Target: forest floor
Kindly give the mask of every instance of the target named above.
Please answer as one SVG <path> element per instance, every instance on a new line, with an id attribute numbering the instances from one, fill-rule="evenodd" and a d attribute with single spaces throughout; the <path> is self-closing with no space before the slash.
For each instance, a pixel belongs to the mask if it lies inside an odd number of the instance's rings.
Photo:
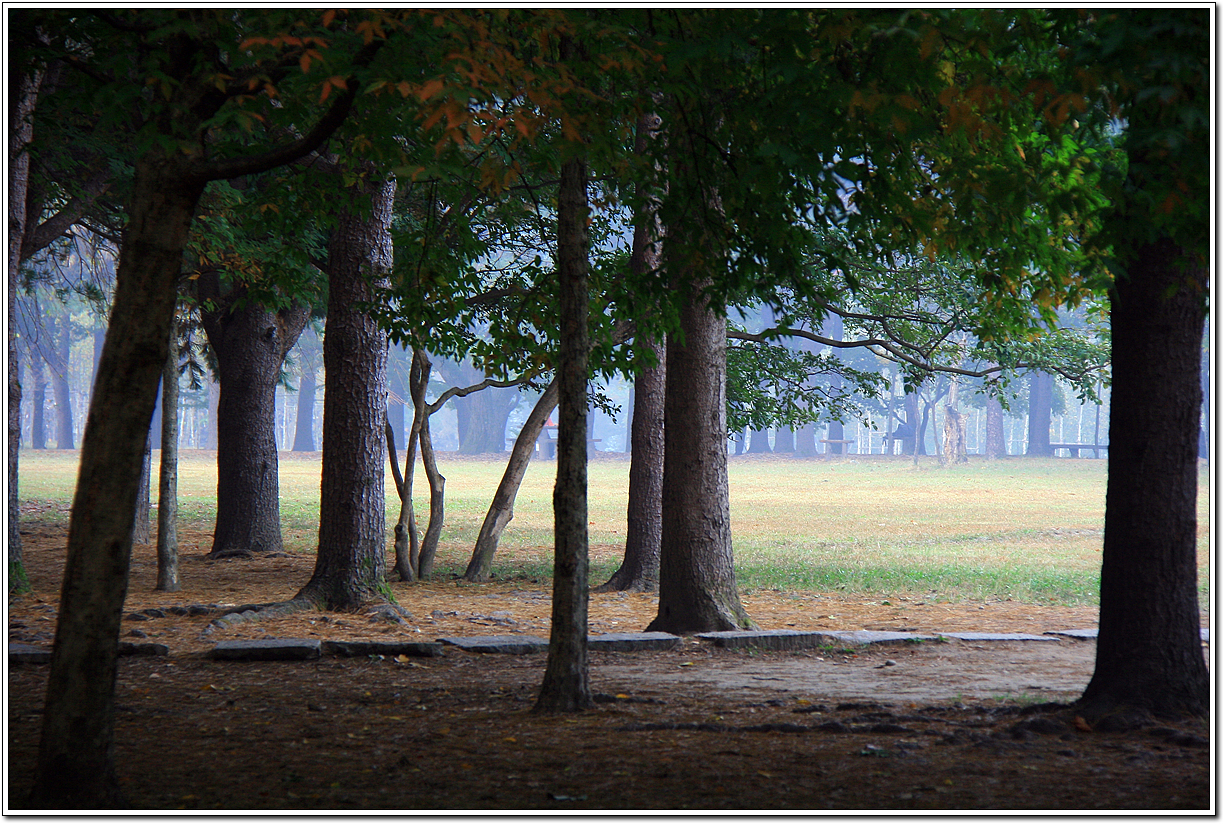
<path id="1" fill-rule="evenodd" d="M 151 546 L 135 547 L 122 640 L 166 644 L 168 657 L 124 656 L 118 675 L 115 761 L 130 806 L 150 810 L 401 810 L 541 811 L 624 810 L 1204 810 L 1213 805 L 1208 722 L 1173 720 L 1124 731 L 1090 730 L 1069 707 L 1092 675 L 1092 640 L 1029 642 L 954 641 L 772 652 L 719 649 L 692 638 L 668 652 L 592 653 L 590 678 L 597 705 L 589 712 L 555 716 L 531 712 L 546 656 L 477 654 L 448 647 L 440 658 L 372 656 L 295 662 L 222 662 L 206 657 L 216 642 L 235 639 L 422 640 L 461 635 L 548 634 L 550 599 L 548 582 L 391 584 L 396 599 L 412 618 L 399 625 L 365 613 L 308 613 L 208 630 L 217 614 L 132 618 L 152 607 L 262 603 L 290 598 L 310 576 L 314 556 L 299 554 L 215 562 L 204 559 L 208 537 L 186 531 L 181 562 L 182 592 L 155 593 L 156 559 Z M 1095 627 L 1095 607 L 1040 606 L 1003 601 L 954 603 L 805 592 L 753 591 L 742 599 L 761 629 L 901 629 L 934 634 L 959 631 L 1030 633 Z M 9 600 L 9 641 L 51 647 L 64 555 L 64 527 L 28 520 L 23 523 L 24 553 L 32 591 Z M 21 810 L 36 758 L 47 665 L 11 665 L 8 670 L 7 811 Z M 655 614 L 656 598 L 646 594 L 609 593 L 590 596 L 591 633 L 641 631 Z"/>

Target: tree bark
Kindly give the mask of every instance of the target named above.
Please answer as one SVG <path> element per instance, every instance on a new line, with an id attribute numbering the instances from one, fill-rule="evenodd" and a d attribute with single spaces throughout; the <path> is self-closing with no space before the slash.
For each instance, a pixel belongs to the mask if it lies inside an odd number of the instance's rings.
<path id="1" fill-rule="evenodd" d="M 132 543 L 143 545 L 149 543 L 151 536 L 151 497 L 150 493 L 151 481 L 151 436 L 146 441 L 141 464 L 141 471 L 132 531 Z"/>
<path id="2" fill-rule="evenodd" d="M 1030 387 L 1027 456 L 1046 457 L 1052 456 L 1049 431 L 1051 418 L 1053 377 L 1047 373 L 1034 371 L 1030 376 Z"/>
<path id="3" fill-rule="evenodd" d="M 20 284 L 20 269 L 22 240 L 29 217 L 26 210 L 26 200 L 29 187 L 30 157 L 27 149 L 33 138 L 32 119 L 44 73 L 40 69 L 28 72 L 13 69 L 9 78 L 9 134 L 8 153 L 9 167 L 8 222 L 9 237 L 7 286 L 8 422 L 8 523 L 7 532 L 8 554 L 8 592 L 26 587 L 27 579 L 24 570 L 19 522 L 19 456 L 21 441 L 21 404 L 22 398 L 21 371 L 17 331 L 16 300 Z"/>
<path id="4" fill-rule="evenodd" d="M 327 330 L 324 339 L 324 368 L 328 377 L 325 385 L 319 543 L 314 575 L 296 597 L 323 609 L 353 609 L 378 596 L 379 588 L 385 584 L 385 507 L 384 470 L 388 342 L 386 333 L 362 307 L 374 297 L 375 284 L 386 281 L 392 263 L 391 218 L 395 187 L 394 179 L 375 179 L 376 172 L 366 163 L 362 178 L 350 188 L 356 202 L 342 210 L 329 245 L 327 268 L 329 283 Z"/>
<path id="5" fill-rule="evenodd" d="M 473 554 L 463 576 L 465 580 L 476 582 L 487 581 L 490 575 L 493 560 L 501 534 L 514 517 L 513 508 L 517 493 L 531 459 L 536 441 L 557 404 L 558 394 L 558 381 L 554 379 L 535 404 L 518 435 L 502 478 L 484 519 L 474 547 Z"/>
<path id="6" fill-rule="evenodd" d="M 175 329 L 172 324 L 169 350 L 162 376 L 161 448 L 159 474 L 157 553 L 158 569 L 156 591 L 175 592 L 180 590 L 178 570 L 177 513 L 177 480 L 179 431 L 178 420 L 179 392 L 179 357 Z"/>
<path id="7" fill-rule="evenodd" d="M 221 390 L 217 410 L 217 516 L 210 558 L 246 556 L 254 552 L 279 552 L 283 548 L 279 510 L 278 451 L 275 435 L 275 388 L 284 360 L 309 319 L 309 307 L 298 303 L 277 312 L 254 303 L 239 303 L 244 295 L 243 289 L 221 297 L 219 280 L 215 277 L 200 279 L 200 292 L 222 302 L 218 310 L 202 314 L 204 328 L 217 358 Z"/>
<path id="8" fill-rule="evenodd" d="M 625 554 L 622 563 L 609 580 L 594 591 L 633 591 L 652 592 L 658 590 L 660 548 L 662 528 L 662 497 L 664 454 L 664 403 L 666 388 L 666 351 L 664 345 L 644 340 L 637 345 L 650 348 L 658 365 L 643 367 L 635 379 L 631 432 L 632 448 L 629 481 Z"/>
<path id="9" fill-rule="evenodd" d="M 127 581 L 137 489 L 160 374 L 166 359 L 182 253 L 203 182 L 184 179 L 176 165 L 151 152 L 136 162 L 132 199 L 122 245 L 110 322 L 85 431 L 69 529 L 67 553 L 56 634 L 49 674 L 36 778 L 31 803 L 38 808 L 112 807 L 122 803 L 113 765 L 114 693 L 120 623 Z"/>
<path id="10" fill-rule="evenodd" d="M 625 554 L 621 565 L 606 583 L 595 591 L 657 591 L 662 523 L 662 491 L 664 444 L 664 402 L 666 390 L 666 348 L 664 342 L 640 336 L 636 340 L 640 368 L 633 385 L 629 438 L 631 457 L 628 496 Z M 646 205 L 636 217 L 629 266 L 634 278 L 646 277 L 660 268 L 662 230 L 657 213 L 657 202 L 648 196 Z M 654 113 L 645 113 L 638 118 L 634 152 L 643 156 L 656 139 L 662 119 Z"/>
<path id="11" fill-rule="evenodd" d="M 590 689 L 587 642 L 588 578 L 587 436 L 588 378 L 588 232 L 587 167 L 584 159 L 576 158 L 562 164 L 558 201 L 558 260 L 560 335 L 557 382 L 559 390 L 559 409 L 556 482 L 554 491 L 555 547 L 551 629 L 548 658 L 535 712 L 571 712 L 590 708 L 594 704 Z"/>
<path id="12" fill-rule="evenodd" d="M 726 321 L 711 311 L 697 293 L 690 296 L 680 313 L 681 336 L 668 336 L 664 463 L 658 615 L 646 629 L 652 631 L 690 633 L 751 628 L 752 624 L 739 600 L 733 565 L 726 452 L 725 372 L 726 368 Z"/>
<path id="13" fill-rule="evenodd" d="M 1205 715 L 1209 709 L 1210 682 L 1201 647 L 1196 564 L 1197 435 L 1201 398 L 1199 363 L 1208 282 L 1206 266 L 1191 261 L 1172 242 L 1164 239 L 1141 247 L 1110 293 L 1110 306 L 1113 376 L 1099 627 L 1094 674 L 1078 704 L 1091 724 L 1115 711 L 1139 711 L 1163 715 Z"/>

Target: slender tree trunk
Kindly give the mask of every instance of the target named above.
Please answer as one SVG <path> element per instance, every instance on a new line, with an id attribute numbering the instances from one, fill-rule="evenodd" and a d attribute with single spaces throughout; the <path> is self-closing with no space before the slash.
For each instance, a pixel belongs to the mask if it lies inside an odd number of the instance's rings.
<path id="1" fill-rule="evenodd" d="M 573 159 L 562 164 L 558 204 L 558 257 L 560 333 L 558 364 L 559 410 L 556 483 L 554 491 L 555 545 L 551 630 L 547 665 L 535 708 L 536 712 L 572 712 L 592 707 L 587 648 L 588 569 L 587 472 L 588 297 L 587 170 L 585 160 Z"/>
<path id="2" fill-rule="evenodd" d="M 537 401 L 518 435 L 504 473 L 480 529 L 471 558 L 463 576 L 465 580 L 476 582 L 489 580 L 493 560 L 501 534 L 514 517 L 513 508 L 517 493 L 531 459 L 536 441 L 557 404 L 558 394 L 558 381 L 554 379 Z"/>
<path id="3" fill-rule="evenodd" d="M 666 343 L 639 336 L 636 341 L 640 369 L 633 384 L 629 439 L 631 450 L 625 553 L 622 563 L 607 582 L 595 591 L 657 591 L 662 524 L 662 495 L 664 440 L 664 404 L 666 389 Z M 648 198 L 647 206 L 636 216 L 629 267 L 634 277 L 645 277 L 660 268 L 662 228 L 658 218 L 656 202 Z M 661 119 L 656 113 L 645 113 L 638 118 L 634 152 L 643 156 L 658 137 Z"/>
<path id="4" fill-rule="evenodd" d="M 388 350 L 387 334 L 363 308 L 373 297 L 375 284 L 386 279 L 392 263 L 391 218 L 395 180 L 378 180 L 368 163 L 363 170 L 365 177 L 350 189 L 359 202 L 341 212 L 330 243 L 327 267 L 329 282 L 327 329 L 324 340 L 325 395 L 319 541 L 315 572 L 296 598 L 326 609 L 352 609 L 375 597 L 385 581 L 385 501 L 384 480 L 386 377 Z"/>
<path id="5" fill-rule="evenodd" d="M 410 368 L 409 393 L 413 401 L 414 415 L 405 448 L 405 465 L 402 478 L 397 477 L 397 486 L 400 502 L 400 514 L 394 530 L 395 570 L 401 581 L 411 581 L 419 578 L 419 541 L 413 501 L 413 489 L 417 451 L 420 441 L 420 433 L 428 418 L 428 412 L 424 395 L 432 365 L 422 350 L 414 350 Z M 396 427 L 391 421 L 389 401 L 387 429 L 390 444 Z M 393 464 L 399 459 L 392 453 Z"/>
<path id="6" fill-rule="evenodd" d="M 33 390 L 32 395 L 31 426 L 31 448 L 37 450 L 43 450 L 47 449 L 46 440 L 46 422 L 45 418 L 46 394 L 45 363 L 36 353 L 31 352 L 30 364 L 31 382 Z"/>
<path id="7" fill-rule="evenodd" d="M 150 492 L 151 482 L 151 435 L 146 441 L 141 467 L 141 472 L 133 523 L 132 536 L 133 543 L 141 545 L 148 544 L 151 538 L 151 496 Z"/>
<path id="8" fill-rule="evenodd" d="M 55 355 L 55 362 L 52 371 L 52 384 L 56 408 L 56 448 L 62 450 L 70 450 L 75 448 L 70 383 L 71 321 L 67 306 L 63 306 L 62 311 L 55 324 L 56 335 L 53 343 Z"/>
<path id="9" fill-rule="evenodd" d="M 203 314 L 204 326 L 217 357 L 220 376 L 220 395 L 217 411 L 217 516 L 210 558 L 246 556 L 254 552 L 279 552 L 283 548 L 279 510 L 279 462 L 275 431 L 275 388 L 285 357 L 305 326 L 309 316 L 309 308 L 301 304 L 276 312 L 254 303 L 237 304 L 243 295 L 235 294 L 224 299 L 221 309 Z M 218 292 L 217 283 L 207 283 L 201 278 L 201 294 Z"/>
<path id="10" fill-rule="evenodd" d="M 127 584 L 136 497 L 158 381 L 166 359 L 182 252 L 203 183 L 184 182 L 177 167 L 151 154 L 136 162 L 132 201 L 122 245 L 110 323 L 82 445 L 78 481 L 70 520 L 67 554 L 53 654 L 50 667 L 32 806 L 36 808 L 109 808 L 122 803 L 113 765 L 114 694 L 120 623 Z"/>
<path id="11" fill-rule="evenodd" d="M 659 563 L 662 526 L 662 497 L 664 448 L 664 403 L 666 387 L 666 351 L 664 345 L 643 340 L 637 345 L 650 348 L 658 365 L 644 367 L 635 379 L 632 421 L 632 449 L 629 480 L 625 555 L 621 565 L 607 582 L 595 591 L 637 591 L 652 592 L 658 589 Z"/>
<path id="12" fill-rule="evenodd" d="M 8 221 L 9 238 L 7 287 L 8 419 L 8 525 L 7 532 L 8 554 L 8 591 L 12 592 L 25 587 L 28 579 L 24 570 L 19 522 L 19 456 L 21 441 L 21 405 L 22 397 L 21 372 L 17 331 L 17 297 L 20 285 L 21 246 L 28 218 L 26 207 L 29 185 L 30 157 L 27 148 L 33 138 L 33 114 L 44 74 L 41 70 L 29 73 L 13 71 L 9 78 L 9 131 L 8 154 L 9 166 Z"/>
<path id="13" fill-rule="evenodd" d="M 294 442 L 292 448 L 293 452 L 315 452 L 315 444 L 313 433 L 314 412 L 317 388 L 316 380 L 317 360 L 314 349 L 310 351 L 303 351 L 300 360 L 300 373 Z"/>
<path id="14" fill-rule="evenodd" d="M 178 421 L 179 391 L 179 358 L 175 328 L 171 327 L 169 351 L 162 377 L 161 453 L 160 457 L 157 550 L 158 569 L 156 591 L 179 592 L 177 524 L 177 482 L 179 430 Z"/>
<path id="15" fill-rule="evenodd" d="M 445 478 L 438 470 L 430 428 L 430 414 L 425 415 L 418 437 L 423 467 L 430 487 L 430 514 L 427 528 L 422 538 L 418 561 L 418 577 L 423 580 L 431 579 L 438 545 L 445 520 Z"/>
<path id="16" fill-rule="evenodd" d="M 1125 276 L 1116 278 L 1110 301 L 1113 376 L 1099 627 L 1094 674 L 1079 702 L 1090 723 L 1118 710 L 1144 711 L 1162 715 L 1205 715 L 1209 709 L 1210 681 L 1201 646 L 1197 580 L 1197 433 L 1201 400 L 1199 362 L 1208 283 L 1206 267 L 1187 260 L 1171 241 L 1162 240 L 1140 247 Z M 1162 387 L 1159 397 L 1153 397 L 1153 387 Z"/>

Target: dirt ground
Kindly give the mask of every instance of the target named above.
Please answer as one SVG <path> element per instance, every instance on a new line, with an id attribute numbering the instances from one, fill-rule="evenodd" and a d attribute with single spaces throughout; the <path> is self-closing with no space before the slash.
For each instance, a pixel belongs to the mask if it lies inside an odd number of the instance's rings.
<path id="1" fill-rule="evenodd" d="M 216 641 L 241 638 L 315 638 L 335 640 L 426 640 L 455 635 L 548 634 L 550 598 L 547 582 L 392 584 L 396 599 L 413 617 L 400 625 L 367 613 L 309 613 L 209 630 L 218 613 L 150 618 L 143 610 L 196 605 L 219 607 L 288 599 L 310 577 L 312 555 L 207 562 L 207 535 L 184 533 L 180 593 L 155 593 L 156 561 L 152 547 L 135 548 L 122 640 L 166 644 L 168 657 L 124 656 L 117 686 L 116 764 L 125 795 L 133 808 L 155 810 L 693 810 L 1203 810 L 1212 806 L 1207 722 L 1169 722 L 1130 732 L 1091 731 L 1064 705 L 1081 692 L 1093 669 L 1093 641 L 927 643 L 785 652 L 719 650 L 692 638 L 671 652 L 591 653 L 591 681 L 597 708 L 568 717 L 531 713 L 546 656 L 472 654 L 448 646 L 443 657 L 325 657 L 316 661 L 231 663 L 205 657 Z M 743 596 L 747 610 L 762 628 L 1028 632 L 1095 627 L 1095 608 L 1034 607 L 1010 602 L 938 603 L 899 597 L 867 599 L 828 594 L 757 591 Z M 9 601 L 9 641 L 51 646 L 65 538 L 63 528 L 31 520 L 22 526 L 32 591 Z M 47 666 L 15 665 L 8 668 L 8 810 L 21 810 L 37 749 Z M 590 596 L 591 633 L 638 631 L 655 615 L 652 595 L 613 593 Z"/>

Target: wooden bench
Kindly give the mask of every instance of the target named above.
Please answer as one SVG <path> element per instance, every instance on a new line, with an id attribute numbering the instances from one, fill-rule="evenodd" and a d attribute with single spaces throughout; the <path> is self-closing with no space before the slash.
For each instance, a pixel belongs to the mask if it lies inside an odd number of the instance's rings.
<path id="1" fill-rule="evenodd" d="M 857 443 L 852 439 L 822 439 L 818 442 L 829 445 L 834 444 L 841 444 L 845 445 Z M 829 456 L 833 454 L 849 454 L 848 452 L 838 453 L 832 453 L 831 449 L 827 445 L 825 453 L 825 459 L 829 459 Z"/>
<path id="2" fill-rule="evenodd" d="M 1049 448 L 1053 451 L 1064 449 L 1074 453 L 1073 457 L 1077 457 L 1080 450 L 1108 451 L 1108 444 L 1093 444 L 1071 443 L 1051 443 Z"/>

